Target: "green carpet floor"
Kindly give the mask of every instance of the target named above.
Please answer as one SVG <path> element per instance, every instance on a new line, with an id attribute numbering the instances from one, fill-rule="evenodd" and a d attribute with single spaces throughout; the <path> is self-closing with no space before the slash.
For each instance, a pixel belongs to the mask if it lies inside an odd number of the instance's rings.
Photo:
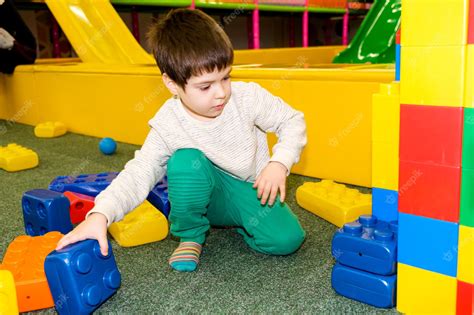
<path id="1" fill-rule="evenodd" d="M 241 236 L 231 229 L 212 229 L 202 254 L 200 267 L 197 272 L 184 274 L 172 271 L 167 263 L 167 259 L 177 245 L 176 241 L 168 238 L 160 242 L 133 248 L 122 248 L 112 241 L 114 254 L 122 276 L 122 285 L 118 292 L 100 308 L 98 312 L 151 313 L 302 313 L 328 314 L 341 313 L 397 313 L 395 309 L 388 310 L 378 309 L 337 295 L 331 288 L 330 274 L 334 261 L 331 255 L 331 239 L 336 227 L 299 207 L 295 200 L 295 189 L 305 181 L 318 181 L 304 176 L 291 175 L 288 180 L 288 203 L 298 216 L 307 234 L 306 243 L 294 254 L 283 257 L 266 256 L 255 252 L 246 246 Z M 8 245 L 15 237 L 24 233 L 21 205 L 22 193 L 28 190 L 47 187 L 50 181 L 58 175 L 73 175 L 83 173 L 97 173 L 107 171 L 120 171 L 138 147 L 133 145 L 119 144 L 117 153 L 111 157 L 101 154 L 98 149 L 99 139 L 72 134 L 54 139 L 39 139 L 34 136 L 32 127 L 0 121 L 1 130 L 0 139 L 1 146 L 14 142 L 32 149 L 40 156 L 40 165 L 35 169 L 13 173 L 0 170 L 0 258 L 4 255 Z M 41 313 L 55 313 L 52 308 Z"/>

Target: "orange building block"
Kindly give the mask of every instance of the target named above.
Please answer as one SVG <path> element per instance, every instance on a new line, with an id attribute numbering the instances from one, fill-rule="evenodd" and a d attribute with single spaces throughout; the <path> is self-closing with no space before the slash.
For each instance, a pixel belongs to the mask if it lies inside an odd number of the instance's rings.
<path id="1" fill-rule="evenodd" d="M 11 271 L 15 280 L 19 311 L 25 312 L 47 308 L 54 306 L 53 299 L 49 288 L 44 270 L 44 261 L 47 255 L 55 249 L 57 243 L 63 235 L 58 232 L 51 232 L 41 236 L 34 237 L 23 235 L 14 239 L 7 249 L 0 268 Z"/>
<path id="2" fill-rule="evenodd" d="M 463 282 L 458 279 L 457 282 L 457 304 L 456 315 L 470 315 L 474 314 L 474 285 L 470 283 Z"/>
<path id="3" fill-rule="evenodd" d="M 72 224 L 77 224 L 85 220 L 86 214 L 93 208 L 95 204 L 94 197 L 89 196 L 73 192 L 67 191 L 63 194 L 70 200 L 70 216 Z"/>

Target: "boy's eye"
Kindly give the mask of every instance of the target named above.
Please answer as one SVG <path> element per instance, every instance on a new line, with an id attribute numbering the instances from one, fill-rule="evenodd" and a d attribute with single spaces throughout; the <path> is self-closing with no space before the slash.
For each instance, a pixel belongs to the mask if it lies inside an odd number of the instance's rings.
<path id="1" fill-rule="evenodd" d="M 200 87 L 201 92 L 202 91 L 206 91 L 205 90 L 209 89 L 210 86 L 206 86 L 204 87 Z"/>
<path id="2" fill-rule="evenodd" d="M 225 81 L 230 79 L 230 76 L 227 76 L 222 79 Z"/>

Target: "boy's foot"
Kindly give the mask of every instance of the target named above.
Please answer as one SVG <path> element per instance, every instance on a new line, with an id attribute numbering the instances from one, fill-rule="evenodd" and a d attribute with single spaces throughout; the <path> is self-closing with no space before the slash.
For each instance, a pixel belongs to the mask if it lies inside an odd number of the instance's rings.
<path id="1" fill-rule="evenodd" d="M 194 242 L 181 242 L 170 257 L 169 262 L 170 266 L 174 269 L 181 272 L 190 272 L 196 269 L 199 262 L 199 258 L 202 250 L 202 245 L 198 243 Z"/>

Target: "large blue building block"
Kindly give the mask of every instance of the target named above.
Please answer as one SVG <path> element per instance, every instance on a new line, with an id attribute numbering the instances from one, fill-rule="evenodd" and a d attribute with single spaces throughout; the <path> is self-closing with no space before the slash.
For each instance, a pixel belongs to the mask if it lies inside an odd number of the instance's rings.
<path id="1" fill-rule="evenodd" d="M 376 216 L 380 220 L 389 222 L 398 220 L 398 193 L 397 191 L 373 187 L 372 192 L 372 214 Z"/>
<path id="2" fill-rule="evenodd" d="M 58 192 L 42 189 L 36 189 L 24 193 L 22 199 L 22 205 L 25 229 L 27 235 L 34 236 L 39 236 L 51 231 L 58 231 L 65 235 L 73 229 L 70 217 L 70 204 L 69 199 L 62 194 Z"/>
<path id="3" fill-rule="evenodd" d="M 332 242 L 332 253 L 336 261 L 344 265 L 381 275 L 392 275 L 396 273 L 397 255 L 397 226 L 396 222 L 390 223 L 383 221 L 379 221 L 374 215 L 362 215 L 356 222 L 347 223 L 335 233 Z"/>
<path id="4" fill-rule="evenodd" d="M 119 174 L 116 172 L 106 172 L 108 173 L 90 174 L 83 174 L 76 176 L 60 176 L 56 178 L 50 183 L 49 188 L 51 190 L 61 192 L 69 191 L 79 193 L 90 196 L 94 197 L 107 188 L 112 181 Z"/>
<path id="5" fill-rule="evenodd" d="M 170 210 L 170 203 L 168 197 L 168 184 L 167 177 L 165 176 L 162 181 L 159 182 L 153 189 L 148 196 L 147 199 L 151 204 L 162 212 L 165 216 L 166 217 L 168 217 Z"/>
<path id="6" fill-rule="evenodd" d="M 395 65 L 396 63 L 395 70 L 395 81 L 400 81 L 400 74 L 401 56 L 401 46 L 400 44 L 396 44 L 396 60 Z"/>
<path id="7" fill-rule="evenodd" d="M 86 240 L 81 242 L 76 243 L 58 251 L 54 251 L 46 257 L 44 266 L 47 279 L 55 304 L 56 309 L 59 314 L 90 314 L 115 293 L 121 285 L 121 276 L 116 264 L 109 241 L 109 251 L 107 257 L 101 254 L 99 245 L 96 240 Z"/>
<path id="8" fill-rule="evenodd" d="M 399 262 L 412 266 L 436 272 L 453 277 L 457 277 L 458 244 L 459 224 L 451 222 L 424 217 L 403 213 L 399 213 L 399 249 L 398 258 Z"/>
<path id="9" fill-rule="evenodd" d="M 346 297 L 381 308 L 393 308 L 396 304 L 396 283 L 397 277 L 396 275 L 386 276 L 378 275 L 352 268 L 336 263 L 337 264 L 333 267 L 331 279 L 332 286 L 337 293 Z"/>

